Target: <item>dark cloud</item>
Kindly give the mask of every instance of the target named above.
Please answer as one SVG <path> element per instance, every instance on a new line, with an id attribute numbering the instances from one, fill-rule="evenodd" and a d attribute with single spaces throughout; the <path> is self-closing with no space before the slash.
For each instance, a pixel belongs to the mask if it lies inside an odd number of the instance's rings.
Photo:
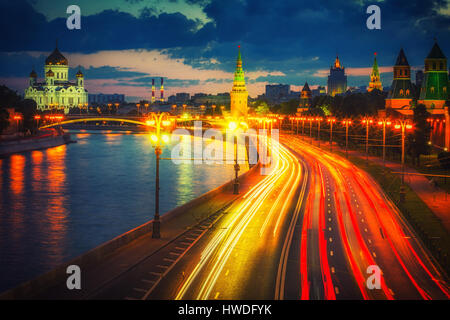
<path id="1" fill-rule="evenodd" d="M 37 51 L 49 51 L 53 48 L 55 39 L 59 39 L 60 47 L 67 52 L 94 52 L 99 50 L 144 49 L 162 49 L 174 58 L 183 58 L 186 63 L 200 69 L 217 68 L 228 71 L 234 70 L 237 44 L 241 44 L 245 71 L 263 70 L 284 72 L 286 77 L 272 76 L 261 78 L 256 81 L 287 82 L 301 86 L 305 80 L 314 79 L 316 83 L 325 84 L 326 78 L 313 78 L 317 69 L 329 68 L 337 52 L 346 67 L 369 67 L 373 60 L 373 52 L 378 52 L 379 65 L 393 65 L 400 47 L 404 47 L 411 65 L 423 65 L 423 60 L 432 46 L 433 38 L 437 37 L 444 52 L 450 57 L 450 17 L 438 12 L 448 6 L 448 0 L 388 0 L 376 3 L 381 7 L 382 30 L 367 30 L 366 25 L 366 9 L 373 1 L 327 0 L 318 1 L 300 0 L 266 1 L 262 0 L 186 0 L 187 4 L 201 5 L 210 22 L 203 24 L 180 13 L 159 13 L 150 6 L 142 10 L 138 17 L 116 10 L 106 10 L 97 14 L 83 17 L 81 31 L 69 31 L 65 26 L 66 21 L 62 18 L 47 21 L 44 15 L 37 12 L 24 0 L 11 1 L 0 1 L 0 51 L 5 52 L 30 50 Z M 10 74 L 16 72 L 10 64 L 0 62 L 2 73 Z M 43 60 L 35 59 L 26 61 L 26 68 L 30 69 L 30 63 L 38 65 Z M 105 70 L 105 78 L 109 72 L 113 76 L 117 70 Z M 216 60 L 214 64 L 204 63 L 212 59 Z M 16 62 L 10 57 L 4 58 Z"/>

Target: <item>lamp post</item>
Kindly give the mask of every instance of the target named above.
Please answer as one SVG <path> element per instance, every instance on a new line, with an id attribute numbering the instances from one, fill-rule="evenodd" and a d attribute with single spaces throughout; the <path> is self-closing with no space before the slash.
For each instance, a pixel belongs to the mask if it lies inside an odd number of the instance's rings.
<path id="1" fill-rule="evenodd" d="M 239 194 L 239 179 L 238 174 L 240 170 L 240 167 L 238 161 L 238 157 L 237 150 L 238 152 L 237 145 L 237 137 L 235 136 L 233 137 L 234 143 L 234 159 L 235 165 L 234 163 L 235 177 L 233 187 L 233 194 Z M 233 132 L 238 128 L 238 124 L 236 122 L 232 121 L 231 121 L 228 126 L 229 129 Z"/>
<path id="2" fill-rule="evenodd" d="M 39 115 L 35 115 L 34 118 L 36 121 L 36 126 L 39 127 L 39 122 L 41 118 L 41 116 Z"/>
<path id="3" fill-rule="evenodd" d="M 84 105 L 86 109 L 86 114 L 90 113 L 89 112 L 88 103 L 85 103 Z"/>
<path id="4" fill-rule="evenodd" d="M 304 116 L 302 119 L 301 117 L 302 123 L 302 138 L 303 140 L 304 130 L 304 124 L 306 119 Z"/>
<path id="5" fill-rule="evenodd" d="M 155 211 L 154 216 L 152 238 L 160 238 L 160 226 L 159 203 L 159 167 L 160 157 L 162 153 L 161 140 L 164 142 L 168 142 L 169 140 L 167 136 L 161 136 L 161 126 L 166 126 L 171 123 L 163 118 L 169 116 L 164 112 L 159 114 L 151 113 L 150 116 L 151 116 L 150 120 L 147 120 L 146 123 L 149 126 L 156 126 L 156 135 L 151 135 L 151 140 L 154 145 L 156 159 L 155 182 Z"/>
<path id="6" fill-rule="evenodd" d="M 382 154 L 383 161 L 383 166 L 385 167 L 386 148 L 386 126 L 390 126 L 391 125 L 391 121 L 389 119 L 383 118 L 378 123 L 378 125 L 382 125 L 383 127 L 383 143 L 382 141 L 383 147 L 382 145 L 383 151 L 382 150 L 383 156 Z"/>
<path id="7" fill-rule="evenodd" d="M 368 165 L 368 159 L 369 153 L 368 155 L 369 149 L 369 143 L 368 145 L 369 137 L 369 125 L 373 123 L 373 120 L 367 117 L 365 117 L 362 121 L 362 123 L 366 125 L 366 148 L 365 146 L 366 152 L 366 165 Z"/>
<path id="8" fill-rule="evenodd" d="M 333 123 L 336 122 L 336 119 L 332 118 L 328 118 L 328 120 L 327 120 L 330 124 L 330 152 L 332 152 L 332 148 L 333 142 L 332 138 L 333 132 Z"/>
<path id="9" fill-rule="evenodd" d="M 345 125 L 346 129 L 346 146 L 345 150 L 346 154 L 346 158 L 348 158 L 348 133 L 349 125 L 352 123 L 351 120 L 350 120 L 347 119 L 342 122 Z"/>
<path id="10" fill-rule="evenodd" d="M 20 115 L 16 115 L 12 118 L 15 120 L 16 120 L 16 131 L 19 132 L 19 123 L 21 119 L 22 121 L 22 116 Z"/>
<path id="11" fill-rule="evenodd" d="M 118 111 L 119 103 L 116 102 L 115 105 L 115 113 L 117 116 Z"/>
<path id="12" fill-rule="evenodd" d="M 212 115 L 214 118 L 215 113 L 216 105 L 213 104 L 212 107 Z"/>
<path id="13" fill-rule="evenodd" d="M 146 112 L 147 115 L 148 113 L 149 103 L 145 103 L 144 105 Z"/>
<path id="14" fill-rule="evenodd" d="M 112 103 L 108 103 L 107 105 L 108 107 L 108 111 L 109 115 L 111 115 L 111 111 Z"/>
<path id="15" fill-rule="evenodd" d="M 402 186 L 404 183 L 404 173 L 405 153 L 405 131 L 408 130 L 412 129 L 412 125 L 408 124 L 408 120 L 402 119 L 403 120 L 398 120 L 398 124 L 395 125 L 395 129 L 401 129 L 401 140 L 402 138 L 401 147 L 402 152 L 401 157 L 401 166 L 402 178 L 401 176 Z"/>
<path id="16" fill-rule="evenodd" d="M 312 144 L 312 123 L 314 120 L 314 118 L 310 117 L 309 116 L 308 120 L 310 124 L 310 144 Z"/>
<path id="17" fill-rule="evenodd" d="M 140 103 L 138 103 L 136 104 L 137 110 L 137 114 L 139 117 L 140 113 L 140 105 L 141 107 Z"/>
<path id="18" fill-rule="evenodd" d="M 321 121 L 324 120 L 320 117 L 318 118 L 316 118 L 316 120 L 318 123 L 318 146 L 320 149 L 320 131 Z"/>

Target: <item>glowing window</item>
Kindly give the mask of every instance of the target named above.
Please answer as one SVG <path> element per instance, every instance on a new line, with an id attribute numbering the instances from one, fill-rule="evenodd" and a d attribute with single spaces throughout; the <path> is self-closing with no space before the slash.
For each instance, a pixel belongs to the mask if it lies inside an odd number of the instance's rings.
<path id="1" fill-rule="evenodd" d="M 435 92 L 435 88 L 433 87 L 431 87 L 430 90 L 431 93 L 434 93 Z"/>
<path id="2" fill-rule="evenodd" d="M 403 89 L 401 89 L 399 93 L 402 97 L 403 95 Z"/>

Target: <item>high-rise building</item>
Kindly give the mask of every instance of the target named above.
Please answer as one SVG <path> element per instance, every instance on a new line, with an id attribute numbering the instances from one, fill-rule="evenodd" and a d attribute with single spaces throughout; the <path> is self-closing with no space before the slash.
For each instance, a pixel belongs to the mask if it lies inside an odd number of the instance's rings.
<path id="1" fill-rule="evenodd" d="M 334 64 L 330 69 L 330 74 L 328 77 L 328 95 L 334 96 L 337 94 L 341 94 L 346 92 L 347 88 L 347 77 L 345 74 L 345 67 L 342 66 L 339 60 L 338 56 L 337 56 Z"/>
<path id="2" fill-rule="evenodd" d="M 39 110 L 48 110 L 63 109 L 66 115 L 71 108 L 84 106 L 88 101 L 88 95 L 87 91 L 84 87 L 84 74 L 78 69 L 75 82 L 70 82 L 68 78 L 69 66 L 68 61 L 61 53 L 56 45 L 54 51 L 46 58 L 44 70 L 45 74 L 45 81 L 41 83 L 37 82 L 37 74 L 34 70 L 30 73 L 29 82 L 29 86 L 25 91 L 25 99 L 31 99 L 35 101 Z"/>
<path id="3" fill-rule="evenodd" d="M 305 82 L 305 84 L 301 92 L 300 103 L 300 108 L 310 108 L 311 104 L 312 97 L 312 93 L 307 82 Z"/>
<path id="4" fill-rule="evenodd" d="M 280 100 L 288 96 L 290 92 L 290 85 L 281 84 L 273 85 L 268 84 L 270 85 L 266 85 L 265 90 L 265 96 L 268 100 L 275 101 Z"/>
<path id="5" fill-rule="evenodd" d="M 244 72 L 242 66 L 242 61 L 241 57 L 240 46 L 238 46 L 238 54 L 234 76 L 233 86 L 230 93 L 231 115 L 235 118 L 243 117 L 247 117 L 248 111 L 248 92 L 246 87 L 245 78 Z"/>
<path id="6" fill-rule="evenodd" d="M 411 69 L 403 49 L 400 50 L 400 51 L 393 69 L 394 76 L 392 84 L 386 100 L 386 108 L 393 108 L 398 109 L 408 107 L 410 107 L 415 95 L 414 88 L 411 82 Z"/>
<path id="7" fill-rule="evenodd" d="M 374 62 L 372 70 L 370 77 L 370 81 L 369 86 L 367 89 L 368 92 L 370 92 L 376 89 L 382 91 L 383 89 L 382 84 L 380 79 L 380 75 L 379 71 L 378 66 L 376 55 L 378 54 L 374 53 Z"/>
<path id="8" fill-rule="evenodd" d="M 425 60 L 425 74 L 422 86 L 420 92 L 420 96 L 418 102 L 426 105 L 427 108 L 432 109 L 441 109 L 443 108 L 448 97 L 448 82 L 447 59 L 436 41 L 430 52 Z"/>

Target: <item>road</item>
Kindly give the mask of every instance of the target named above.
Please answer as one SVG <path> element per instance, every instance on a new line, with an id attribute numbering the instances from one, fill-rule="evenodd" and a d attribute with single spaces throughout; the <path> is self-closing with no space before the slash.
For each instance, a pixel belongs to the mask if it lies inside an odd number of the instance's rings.
<path id="1" fill-rule="evenodd" d="M 396 208 L 379 187 L 367 174 L 343 158 L 312 146 L 297 137 L 280 136 L 281 144 L 273 143 L 279 150 L 279 156 L 272 171 L 238 199 L 174 241 L 141 264 L 111 282 L 89 298 L 140 299 L 325 299 L 449 299 L 449 288 L 440 270 L 403 219 Z M 370 289 L 367 284 L 369 266 L 377 266 L 381 272 L 381 287 Z"/>
<path id="2" fill-rule="evenodd" d="M 282 252 L 287 256 L 287 247 L 286 234 L 293 233 L 293 229 L 301 213 L 303 201 L 306 197 L 307 180 L 303 166 L 294 155 L 285 148 L 276 144 L 279 149 L 279 156 L 271 172 L 233 203 L 181 237 L 142 263 L 112 281 L 88 298 L 95 299 L 237 299 L 273 299 L 277 280 L 281 278 L 279 270 L 279 263 Z"/>
<path id="3" fill-rule="evenodd" d="M 299 262 L 290 264 L 286 276 L 290 285 L 286 288 L 284 298 L 291 299 L 449 299 L 449 288 L 441 273 L 393 204 L 369 175 L 343 158 L 312 146 L 297 137 L 281 136 L 280 141 L 296 152 L 305 163 L 310 175 L 309 195 L 303 217 L 302 226 L 298 236 L 300 250 L 291 251 L 292 261 Z M 367 279 L 372 273 L 367 272 L 368 266 L 378 266 L 381 271 L 381 289 L 368 289 Z M 294 283 L 300 272 L 300 286 Z"/>

